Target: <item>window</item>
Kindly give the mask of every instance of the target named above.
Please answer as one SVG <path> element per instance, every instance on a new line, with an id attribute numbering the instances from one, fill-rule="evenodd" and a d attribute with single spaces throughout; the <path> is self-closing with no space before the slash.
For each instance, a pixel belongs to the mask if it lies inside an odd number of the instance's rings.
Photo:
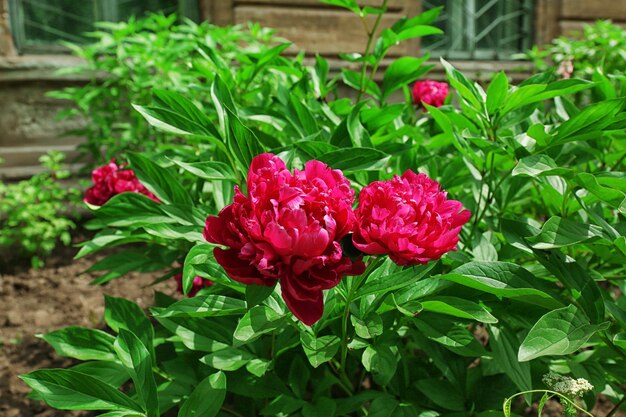
<path id="1" fill-rule="evenodd" d="M 125 20 L 133 16 L 140 16 L 145 13 L 161 11 L 167 14 L 174 12 L 198 20 L 198 10 L 197 1 L 193 0 L 44 0 L 10 0 L 9 9 L 13 34 L 16 48 L 22 53 L 39 53 L 62 52 L 66 49 L 59 45 L 61 40 L 79 43 L 87 40 L 83 33 L 95 30 L 94 23 L 98 21 L 116 21 Z"/>
<path id="2" fill-rule="evenodd" d="M 513 54 L 518 53 L 530 48 L 533 42 L 532 32 L 533 0 L 422 0 L 422 10 L 428 10 L 440 6 L 445 7 L 436 24 L 446 33 L 442 36 L 429 36 L 422 39 L 422 48 L 433 56 L 455 59 L 490 60 L 497 59 L 510 59 Z"/>

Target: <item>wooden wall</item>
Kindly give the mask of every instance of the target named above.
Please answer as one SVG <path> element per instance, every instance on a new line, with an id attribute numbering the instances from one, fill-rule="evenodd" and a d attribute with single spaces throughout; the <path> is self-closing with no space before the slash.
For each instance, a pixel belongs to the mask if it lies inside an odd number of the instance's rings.
<path id="1" fill-rule="evenodd" d="M 77 63 L 72 57 L 59 55 L 50 56 L 18 55 L 12 43 L 8 12 L 8 0 L 0 0 L 0 157 L 6 161 L 0 167 L 0 178 L 22 178 L 38 170 L 37 158 L 48 149 L 70 151 L 82 138 L 59 138 L 62 132 L 77 127 L 75 123 L 61 122 L 55 119 L 56 112 L 64 107 L 65 103 L 46 97 L 46 92 L 68 85 L 81 83 L 82 79 L 64 77 L 54 74 L 57 69 Z M 203 18 L 217 24 L 246 23 L 249 19 L 277 29 L 279 34 L 295 43 L 291 53 L 301 49 L 312 55 L 318 52 L 328 57 L 334 71 L 338 71 L 342 63 L 336 56 L 341 52 L 363 52 L 366 40 L 362 22 L 350 12 L 312 0 L 198 0 Z M 626 26 L 626 0 L 535 0 L 535 42 L 543 45 L 558 35 L 580 29 L 584 23 L 600 19 L 611 19 Z M 488 80 L 493 72 L 503 69 L 517 79 L 529 74 L 519 62 L 455 61 L 454 65 L 473 79 Z M 389 0 L 389 13 L 380 28 L 390 25 L 399 16 L 417 14 L 420 10 L 420 0 Z M 390 61 L 397 55 L 419 55 L 419 42 L 409 42 L 395 49 L 390 55 Z M 360 0 L 361 4 L 379 5 L 382 0 Z M 435 78 L 444 78 L 440 68 L 429 75 Z M 371 28 L 373 16 L 367 22 Z"/>

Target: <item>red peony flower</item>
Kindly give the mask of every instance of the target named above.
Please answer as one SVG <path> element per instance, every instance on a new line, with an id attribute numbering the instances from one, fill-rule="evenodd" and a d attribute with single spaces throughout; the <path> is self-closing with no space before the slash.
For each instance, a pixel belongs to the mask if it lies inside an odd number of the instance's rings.
<path id="1" fill-rule="evenodd" d="M 131 169 L 124 169 L 124 165 L 116 165 L 114 158 L 109 163 L 97 168 L 92 171 L 92 180 L 94 185 L 87 190 L 84 199 L 85 202 L 93 205 L 100 206 L 106 203 L 109 199 L 118 194 L 125 192 L 134 192 L 146 195 L 154 201 L 159 202 L 158 198 L 144 187 L 137 178 Z"/>
<path id="2" fill-rule="evenodd" d="M 213 284 L 213 281 L 205 279 L 199 276 L 194 277 L 194 278 L 192 287 L 186 296 L 190 297 L 194 297 L 200 290 Z M 184 294 L 182 283 L 182 273 L 179 273 L 174 276 L 174 278 L 177 284 L 177 290 L 180 294 Z"/>
<path id="3" fill-rule="evenodd" d="M 461 228 L 469 220 L 471 213 L 467 210 L 462 210 L 462 205 L 459 201 L 447 199 L 447 192 L 440 190 L 439 183 L 423 175 L 408 170 L 400 177 L 396 176 L 391 180 L 374 182 L 361 190 L 359 197 L 359 205 L 356 211 L 357 223 L 353 236 L 353 243 L 362 252 L 373 255 L 388 254 L 393 261 L 400 265 L 425 264 L 429 261 L 438 259 L 447 252 L 456 249 Z"/>
<path id="4" fill-rule="evenodd" d="M 436 107 L 440 107 L 443 105 L 448 93 L 448 84 L 429 80 L 417 81 L 413 87 L 412 96 L 414 104 L 419 105 L 425 110 L 425 104 Z"/>
<path id="5" fill-rule="evenodd" d="M 355 219 L 353 210 L 354 194 L 349 182 L 339 170 L 332 170 L 320 161 L 308 161 L 303 172 L 296 170 L 292 174 L 281 159 L 273 154 L 265 153 L 254 158 L 250 166 L 247 184 L 248 197 L 235 187 L 234 202 L 223 209 L 218 216 L 207 217 L 204 236 L 207 241 L 228 247 L 228 249 L 214 248 L 214 256 L 231 278 L 242 283 L 271 286 L 279 280 L 285 302 L 294 315 L 308 325 L 315 323 L 323 314 L 323 290 L 336 286 L 344 275 L 358 275 L 364 271 L 364 264 L 359 260 L 354 262 L 344 254 L 339 241 L 353 229 Z"/>

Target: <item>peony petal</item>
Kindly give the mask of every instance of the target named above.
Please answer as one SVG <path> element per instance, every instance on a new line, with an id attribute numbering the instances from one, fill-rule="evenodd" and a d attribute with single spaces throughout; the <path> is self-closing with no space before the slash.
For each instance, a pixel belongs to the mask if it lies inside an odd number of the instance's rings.
<path id="1" fill-rule="evenodd" d="M 257 269 L 250 265 L 250 263 L 240 259 L 238 256 L 239 251 L 234 249 L 224 250 L 220 248 L 215 248 L 213 253 L 216 260 L 224 269 L 230 278 L 247 285 L 252 284 L 259 285 L 272 286 L 277 280 L 262 276 Z"/>
<path id="2" fill-rule="evenodd" d="M 306 291 L 296 283 L 303 277 L 285 277 L 280 279 L 282 296 L 289 310 L 300 320 L 307 325 L 311 326 L 317 322 L 322 317 L 324 309 L 323 298 L 323 293 L 321 290 L 311 291 Z"/>

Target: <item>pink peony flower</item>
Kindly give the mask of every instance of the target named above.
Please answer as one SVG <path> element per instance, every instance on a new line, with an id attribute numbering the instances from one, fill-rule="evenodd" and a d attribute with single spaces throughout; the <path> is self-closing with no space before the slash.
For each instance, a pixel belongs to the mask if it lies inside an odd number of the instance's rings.
<path id="1" fill-rule="evenodd" d="M 199 276 L 194 277 L 194 278 L 192 287 L 186 296 L 193 297 L 203 288 L 211 286 L 213 283 L 213 281 L 205 279 Z M 174 276 L 174 278 L 177 284 L 177 290 L 180 294 L 184 294 L 182 283 L 182 273 L 179 273 Z"/>
<path id="2" fill-rule="evenodd" d="M 419 105 L 425 110 L 425 104 L 436 107 L 440 107 L 443 105 L 448 94 L 448 84 L 429 80 L 415 82 L 413 87 L 412 96 L 414 104 Z"/>
<path id="3" fill-rule="evenodd" d="M 439 183 L 423 175 L 408 170 L 400 177 L 396 176 L 391 180 L 374 182 L 362 189 L 359 196 L 359 205 L 356 211 L 357 223 L 353 236 L 353 243 L 362 252 L 373 255 L 388 254 L 393 261 L 400 265 L 425 264 L 429 261 L 438 259 L 447 252 L 456 249 L 461 228 L 469 220 L 471 213 L 467 210 L 463 210 L 460 201 L 447 199 L 447 192 L 440 190 Z"/>
<path id="4" fill-rule="evenodd" d="M 247 197 L 235 186 L 234 202 L 222 209 L 218 216 L 207 217 L 204 236 L 207 241 L 228 247 L 214 249 L 215 258 L 231 278 L 242 283 L 271 286 L 279 280 L 286 305 L 299 319 L 309 326 L 319 320 L 323 313 L 323 291 L 337 285 L 343 276 L 362 274 L 365 265 L 359 260 L 354 262 L 343 253 L 339 240 L 353 230 L 355 219 L 353 210 L 354 194 L 349 182 L 339 170 L 332 170 L 320 161 L 308 161 L 303 172 L 296 170 L 292 174 L 281 159 L 273 154 L 265 153 L 254 158 L 250 166 L 247 184 L 248 192 Z"/>
<path id="5" fill-rule="evenodd" d="M 109 163 L 97 168 L 92 171 L 92 180 L 94 185 L 87 190 L 84 199 L 85 202 L 93 205 L 100 206 L 106 203 L 109 199 L 118 194 L 125 192 L 134 192 L 146 195 L 154 201 L 159 202 L 158 198 L 144 187 L 137 178 L 131 169 L 124 169 L 124 165 L 116 165 L 114 158 Z"/>

